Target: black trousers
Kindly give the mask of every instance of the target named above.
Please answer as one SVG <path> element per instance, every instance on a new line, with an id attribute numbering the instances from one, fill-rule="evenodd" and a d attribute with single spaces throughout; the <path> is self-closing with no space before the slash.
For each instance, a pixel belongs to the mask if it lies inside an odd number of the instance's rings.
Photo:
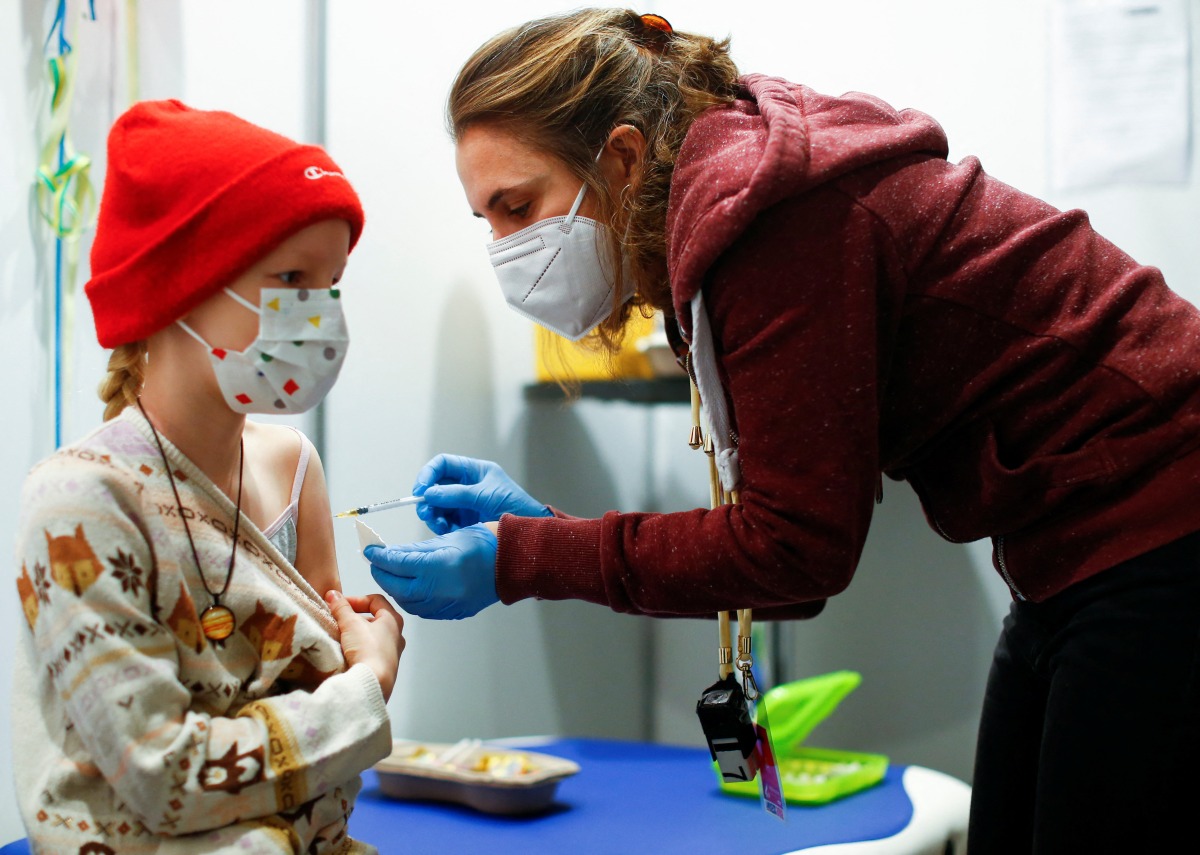
<path id="1" fill-rule="evenodd" d="M 968 849 L 969 855 L 989 855 L 1200 852 L 1200 639 L 1200 532 L 1099 573 L 1040 604 L 1014 603 L 1004 623 L 987 685 L 977 749 Z"/>

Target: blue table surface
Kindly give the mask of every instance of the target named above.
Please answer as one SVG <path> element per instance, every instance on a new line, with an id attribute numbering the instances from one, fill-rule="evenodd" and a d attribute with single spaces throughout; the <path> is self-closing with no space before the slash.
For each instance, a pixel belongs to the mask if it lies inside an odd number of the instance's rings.
<path id="1" fill-rule="evenodd" d="M 597 853 L 653 852 L 658 853 L 781 853 L 819 845 L 880 839 L 899 833 L 910 822 L 913 808 L 901 782 L 904 767 L 891 766 L 883 782 L 866 791 L 823 806 L 788 806 L 786 823 L 765 813 L 757 800 L 721 795 L 705 749 L 583 738 L 555 740 L 529 749 L 578 762 L 581 772 L 561 782 L 554 804 L 543 814 L 521 817 L 494 816 L 453 804 L 391 800 L 381 793 L 375 772 L 367 771 L 351 822 L 352 836 L 377 846 L 382 855 L 394 853 Z M 23 841 L 0 848 L 0 855 L 22 855 L 28 851 Z"/>
<path id="2" fill-rule="evenodd" d="M 379 791 L 375 772 L 367 772 L 350 825 L 353 837 L 378 846 L 382 855 L 405 852 L 551 853 L 577 855 L 585 853 L 781 853 L 818 845 L 885 838 L 900 832 L 912 818 L 912 805 L 900 781 L 904 767 L 890 767 L 884 781 L 871 789 L 823 806 L 788 805 L 786 823 L 766 814 L 758 800 L 721 794 L 706 749 L 595 739 L 562 739 L 529 749 L 578 762 L 582 771 L 560 783 L 554 805 L 546 813 L 530 817 L 494 816 L 452 804 L 391 801 Z"/>

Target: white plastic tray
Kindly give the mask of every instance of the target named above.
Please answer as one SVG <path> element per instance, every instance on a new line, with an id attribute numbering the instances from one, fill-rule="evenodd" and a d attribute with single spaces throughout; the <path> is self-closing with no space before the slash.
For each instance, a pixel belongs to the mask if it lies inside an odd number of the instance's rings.
<path id="1" fill-rule="evenodd" d="M 484 812 L 496 814 L 517 814 L 538 812 L 551 806 L 560 781 L 580 771 L 577 764 L 564 758 L 498 745 L 481 744 L 458 754 L 453 765 L 436 764 L 414 758 L 423 752 L 441 754 L 452 748 L 451 744 L 394 740 L 392 754 L 375 765 L 381 791 L 390 798 L 444 801 L 462 804 Z M 503 776 L 470 768 L 482 754 L 521 755 L 531 768 L 522 774 Z"/>

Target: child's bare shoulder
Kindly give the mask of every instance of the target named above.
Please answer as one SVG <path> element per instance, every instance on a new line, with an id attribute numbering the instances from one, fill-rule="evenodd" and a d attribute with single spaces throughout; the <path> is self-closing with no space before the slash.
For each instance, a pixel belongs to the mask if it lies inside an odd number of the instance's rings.
<path id="1" fill-rule="evenodd" d="M 255 422 L 247 420 L 244 432 L 247 458 L 257 460 L 260 466 L 270 471 L 289 478 L 296 471 L 303 447 L 309 441 L 299 430 L 285 425 Z"/>

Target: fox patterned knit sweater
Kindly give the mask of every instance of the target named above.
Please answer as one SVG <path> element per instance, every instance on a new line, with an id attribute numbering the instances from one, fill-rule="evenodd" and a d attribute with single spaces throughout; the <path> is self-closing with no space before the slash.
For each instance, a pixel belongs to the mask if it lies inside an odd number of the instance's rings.
<path id="1" fill-rule="evenodd" d="M 235 568 L 221 603 L 233 611 L 236 630 L 219 644 L 205 637 L 198 617 L 212 601 L 196 566 L 180 514 L 188 521 L 209 590 L 221 591 L 231 551 L 235 506 L 200 470 L 163 440 L 183 507 L 177 505 L 149 425 L 137 409 L 129 408 L 79 442 L 60 450 L 31 470 L 23 489 L 17 551 L 18 586 L 28 626 L 20 636 L 13 691 L 14 763 L 22 816 L 35 851 L 50 853 L 334 853 L 375 851 L 347 836 L 347 825 L 363 771 L 391 750 L 389 722 L 379 683 L 366 666 L 345 667 L 334 621 L 320 597 L 250 521 L 241 519 Z"/>

